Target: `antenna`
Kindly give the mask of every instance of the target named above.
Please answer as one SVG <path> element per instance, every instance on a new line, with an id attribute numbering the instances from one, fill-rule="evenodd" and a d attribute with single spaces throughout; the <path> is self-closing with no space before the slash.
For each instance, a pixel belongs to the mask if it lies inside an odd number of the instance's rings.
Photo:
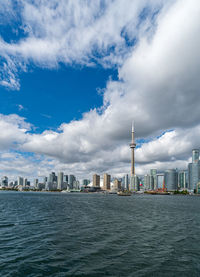
<path id="1" fill-rule="evenodd" d="M 132 121 L 132 132 L 134 132 L 134 121 Z"/>

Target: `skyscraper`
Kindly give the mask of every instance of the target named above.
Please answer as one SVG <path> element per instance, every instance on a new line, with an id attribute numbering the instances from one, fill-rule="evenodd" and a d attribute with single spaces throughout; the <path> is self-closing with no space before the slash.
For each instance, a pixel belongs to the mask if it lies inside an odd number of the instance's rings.
<path id="1" fill-rule="evenodd" d="M 176 170 L 174 169 L 169 169 L 165 171 L 164 178 L 165 186 L 168 191 L 174 191 L 178 189 L 178 175 Z"/>
<path id="2" fill-rule="evenodd" d="M 64 182 L 68 184 L 68 175 L 64 175 L 63 180 Z"/>
<path id="3" fill-rule="evenodd" d="M 139 191 L 140 189 L 139 183 L 140 183 L 139 177 L 136 175 L 130 177 L 130 181 L 129 190 L 133 192 Z"/>
<path id="4" fill-rule="evenodd" d="M 49 174 L 48 181 L 50 183 L 56 182 L 57 180 L 55 173 L 56 172 L 51 172 L 53 173 Z"/>
<path id="5" fill-rule="evenodd" d="M 58 175 L 58 184 L 57 189 L 62 190 L 63 188 L 63 176 L 64 176 L 63 172 L 59 172 Z"/>
<path id="6" fill-rule="evenodd" d="M 80 182 L 77 180 L 76 179 L 73 183 L 73 189 L 75 190 L 79 190 L 80 188 Z"/>
<path id="7" fill-rule="evenodd" d="M 27 178 L 23 178 L 23 186 L 27 186 Z"/>
<path id="8" fill-rule="evenodd" d="M 162 189 L 163 187 L 164 178 L 164 174 L 162 173 L 158 173 L 157 176 L 157 189 Z"/>
<path id="9" fill-rule="evenodd" d="M 69 188 L 72 189 L 73 189 L 73 184 L 75 180 L 76 182 L 76 177 L 73 175 L 69 175 L 68 181 L 69 185 Z"/>
<path id="10" fill-rule="evenodd" d="M 8 185 L 8 177 L 7 176 L 3 176 L 1 179 L 1 186 L 3 187 L 7 187 Z"/>
<path id="11" fill-rule="evenodd" d="M 198 163 L 199 161 L 199 150 L 197 149 L 193 149 L 192 152 L 192 163 Z"/>
<path id="12" fill-rule="evenodd" d="M 53 173 L 49 174 L 49 176 L 45 185 L 45 189 L 48 190 L 56 190 L 57 188 L 57 175 L 56 177 L 55 172 L 51 172 Z"/>
<path id="13" fill-rule="evenodd" d="M 124 177 L 124 188 L 127 190 L 129 190 L 129 180 L 128 175 L 127 173 Z"/>
<path id="14" fill-rule="evenodd" d="M 193 191 L 195 189 L 196 189 L 197 184 L 200 180 L 200 169 L 199 154 L 199 150 L 197 149 L 193 149 L 192 152 L 192 163 L 189 163 L 188 168 L 188 181 L 189 189 Z"/>
<path id="15" fill-rule="evenodd" d="M 132 140 L 130 145 L 131 151 L 131 176 L 134 176 L 135 174 L 135 161 L 134 154 L 134 150 L 136 146 L 134 138 L 134 126 L 132 123 Z"/>
<path id="16" fill-rule="evenodd" d="M 93 186 L 96 187 L 100 187 L 100 176 L 96 174 L 94 174 L 93 177 Z"/>
<path id="17" fill-rule="evenodd" d="M 151 186 L 151 190 L 152 189 L 156 190 L 157 188 L 157 169 L 150 169 L 150 176 L 154 177 L 153 178 L 153 185 Z"/>
<path id="18" fill-rule="evenodd" d="M 34 187 L 37 188 L 39 181 L 36 177 L 34 180 Z"/>
<path id="19" fill-rule="evenodd" d="M 111 176 L 109 174 L 105 173 L 104 175 L 103 182 L 103 189 L 106 190 L 110 190 L 110 184 Z"/>
<path id="20" fill-rule="evenodd" d="M 19 175 L 18 180 L 18 186 L 23 186 L 23 177 L 20 177 Z"/>
<path id="21" fill-rule="evenodd" d="M 115 179 L 114 182 L 114 190 L 119 191 L 117 190 L 121 190 L 121 181 L 117 179 Z"/>
<path id="22" fill-rule="evenodd" d="M 185 170 L 181 170 L 183 171 L 179 171 L 178 174 L 178 186 L 180 189 L 184 189 L 188 188 L 188 172 Z"/>
<path id="23" fill-rule="evenodd" d="M 153 175 L 148 175 L 148 174 L 144 176 L 144 189 L 147 190 L 153 190 L 154 188 L 154 182 Z"/>

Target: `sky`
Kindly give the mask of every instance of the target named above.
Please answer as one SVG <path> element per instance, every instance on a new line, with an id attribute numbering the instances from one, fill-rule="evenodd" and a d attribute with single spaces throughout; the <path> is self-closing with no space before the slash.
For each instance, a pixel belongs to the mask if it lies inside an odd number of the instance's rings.
<path id="1" fill-rule="evenodd" d="M 192 148 L 199 148 L 200 126 L 200 92 L 200 60 L 199 56 L 200 42 L 200 4 L 198 0 L 76 0 L 39 0 L 0 0 L 0 176 L 6 175 L 13 179 L 19 176 L 26 176 L 30 178 L 46 176 L 52 171 L 75 175 L 79 178 L 91 178 L 94 173 L 102 174 L 106 172 L 119 177 L 130 172 L 130 155 L 131 125 L 134 120 L 137 147 L 135 153 L 137 175 L 147 174 L 151 168 L 156 168 L 161 172 L 166 169 L 173 168 L 186 169 L 191 159 Z"/>

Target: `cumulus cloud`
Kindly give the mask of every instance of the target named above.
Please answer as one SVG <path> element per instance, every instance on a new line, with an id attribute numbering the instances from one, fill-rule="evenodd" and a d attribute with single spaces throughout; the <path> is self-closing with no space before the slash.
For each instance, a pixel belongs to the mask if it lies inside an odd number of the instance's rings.
<path id="1" fill-rule="evenodd" d="M 15 114 L 7 115 L 0 114 L 0 149 L 3 150 L 11 148 L 16 148 L 20 145 L 25 142 L 26 136 L 26 132 L 30 130 L 31 128 L 31 124 L 26 122 L 25 123 L 25 119 Z"/>
<path id="2" fill-rule="evenodd" d="M 17 176 L 28 177 L 32 182 L 34 178 L 39 178 L 41 182 L 42 181 L 44 176 L 48 176 L 49 172 L 54 171 L 54 170 L 59 171 L 60 167 L 57 167 L 56 162 L 46 158 L 40 155 L 29 154 L 14 150 L 10 151 L 2 151 L 0 154 L 1 163 L 0 167 L 0 171 L 1 175 L 5 175 L 9 176 L 9 181 L 13 181 L 17 179 Z M 59 166 L 61 166 L 60 163 Z"/>
<path id="3" fill-rule="evenodd" d="M 73 130 L 67 134 L 66 130 L 61 132 L 54 132 L 46 131 L 42 134 L 32 134 L 27 130 L 23 137 L 23 141 L 18 135 L 17 146 L 17 150 L 22 152 L 2 152 L 1 157 L 1 163 L 0 170 L 6 172 L 18 172 L 19 175 L 23 173 L 29 176 L 42 176 L 47 175 L 51 171 L 58 171 L 62 170 L 66 173 L 73 173 L 80 177 L 89 176 L 96 172 L 100 173 L 109 172 L 116 176 L 120 176 L 130 171 L 130 150 L 128 144 L 117 144 L 114 148 L 106 147 L 104 142 L 99 143 L 97 150 L 92 152 L 92 149 L 86 149 L 78 148 L 76 144 L 70 145 L 71 151 L 65 149 L 68 142 L 64 145 L 62 140 L 67 140 L 69 134 L 72 135 Z M 142 146 L 136 149 L 136 168 L 137 174 L 143 174 L 152 168 L 156 168 L 161 171 L 167 168 L 187 168 L 192 147 L 198 147 L 199 143 L 198 138 L 200 134 L 200 125 L 193 128 L 183 130 L 179 129 L 172 131 L 168 131 L 159 137 L 147 142 L 143 143 Z M 34 152 L 34 155 L 24 155 L 25 152 Z M 75 136 L 70 138 L 75 140 Z"/>
<path id="4" fill-rule="evenodd" d="M 129 49 L 133 42 L 138 39 L 140 33 L 144 32 L 148 29 L 153 28 L 154 16 L 156 12 L 162 8 L 164 1 L 160 0 L 152 1 L 142 0 L 129 0 L 123 1 L 119 0 L 109 1 L 72 1 L 57 0 L 49 1 L 45 0 L 39 1 L 34 1 L 24 0 L 22 1 L 16 1 L 18 9 L 14 8 L 20 12 L 20 32 L 24 35 L 14 42 L 7 42 L 2 38 L 0 41 L 0 55 L 5 61 L 2 68 L 0 69 L 3 75 L 1 78 L 1 84 L 10 88 L 19 89 L 18 70 L 27 70 L 26 65 L 33 63 L 41 67 L 53 68 L 58 67 L 60 62 L 69 65 L 80 64 L 93 67 L 96 62 L 106 66 L 120 65 L 129 53 Z"/>
<path id="5" fill-rule="evenodd" d="M 83 125 L 81 134 L 81 128 L 76 125 L 84 122 L 82 121 L 73 122 L 70 124 L 62 125 L 57 132 L 46 131 L 41 134 L 36 134 L 32 133 L 30 124 L 25 122 L 24 118 L 14 115 L 9 116 L 1 116 L 0 133 L 0 145 L 2 149 L 0 171 L 8 174 L 12 176 L 22 175 L 31 176 L 45 176 L 51 171 L 63 171 L 67 174 L 74 174 L 81 178 L 88 176 L 91 177 L 93 173 L 97 172 L 101 174 L 108 172 L 115 176 L 120 176 L 130 171 L 130 151 L 128 143 L 119 140 L 111 148 L 111 141 L 104 140 L 103 136 L 96 142 L 95 136 L 88 141 L 86 134 L 88 130 Z M 185 169 L 190 159 L 192 147 L 198 148 L 199 144 L 198 138 L 200 134 L 200 125 L 194 127 L 185 129 L 178 129 L 166 132 L 159 137 L 143 143 L 140 147 L 136 149 L 136 168 L 137 174 L 143 174 L 147 172 L 152 168 L 156 168 L 161 171 L 167 168 L 180 168 Z M 79 135 L 77 141 L 77 129 L 79 129 Z M 11 147 L 14 151 L 10 152 Z"/>
<path id="6" fill-rule="evenodd" d="M 158 26 L 154 35 L 149 42 L 145 38 L 141 40 L 137 48 L 127 60 L 119 71 L 119 76 L 123 81 L 128 92 L 128 98 L 133 104 L 133 109 L 136 120 L 142 128 L 145 123 L 147 131 L 163 127 L 163 129 L 174 127 L 195 125 L 199 122 L 199 113 L 198 104 L 200 99 L 199 88 L 200 82 L 198 77 L 200 70 L 200 60 L 198 57 L 198 50 L 200 46 L 200 40 L 198 34 L 200 30 L 200 22 L 199 18 L 200 6 L 198 1 L 177 1 L 168 11 L 160 14 L 158 18 Z M 108 90 L 108 97 L 112 102 L 112 94 L 110 95 Z"/>
<path id="7" fill-rule="evenodd" d="M 53 2 L 40 1 L 39 5 L 31 1 L 23 1 L 23 18 L 27 37 L 14 44 L 1 41 L 0 46 L 0 53 L 6 53 L 10 58 L 18 56 L 26 63 L 32 61 L 41 66 L 56 67 L 60 61 L 69 64 L 74 62 L 87 65 L 97 62 L 107 65 L 113 61 L 118 68 L 118 81 L 108 80 L 103 96 L 103 106 L 84 114 L 81 120 L 62 124 L 57 131 L 45 131 L 39 135 L 29 131 L 30 125 L 25 128 L 20 126 L 18 120 L 25 125 L 25 120 L 18 117 L 15 127 L 17 143 L 0 137 L 0 145 L 5 143 L 6 147 L 16 145 L 20 151 L 36 153 L 48 158 L 47 165 L 83 176 L 89 174 L 106 171 L 116 175 L 129 172 L 130 162 L 130 151 L 129 146 L 131 122 L 134 118 L 136 125 L 136 137 L 140 146 L 136 151 L 137 173 L 142 174 L 151 168 L 162 170 L 175 167 L 186 168 L 193 147 L 199 147 L 198 139 L 200 131 L 199 119 L 200 115 L 199 105 L 200 69 L 199 49 L 200 45 L 199 31 L 200 27 L 200 6 L 198 0 L 182 1 L 158 1 L 116 1 L 111 2 L 101 1 L 82 6 L 81 2 L 69 1 L 67 8 L 63 10 L 64 1 Z M 131 40 L 137 38 L 137 44 L 127 46 L 127 38 Z M 5 120 L 3 124 L 11 124 Z M 143 15 L 147 6 L 146 16 Z M 109 52 L 110 47 L 115 50 Z M 102 54 L 96 57 L 97 52 Z"/>

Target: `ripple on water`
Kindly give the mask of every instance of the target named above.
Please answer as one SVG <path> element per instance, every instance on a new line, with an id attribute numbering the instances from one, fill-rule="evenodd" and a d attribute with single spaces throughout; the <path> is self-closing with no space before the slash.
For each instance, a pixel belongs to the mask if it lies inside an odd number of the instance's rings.
<path id="1" fill-rule="evenodd" d="M 102 195 L 43 193 L 14 193 L 0 193 L 0 268 L 1 276 L 17 277 L 26 276 L 30 277 L 49 276 L 154 276 L 200 276 L 198 237 L 199 239 L 200 217 L 198 212 L 200 201 L 199 197 L 178 197 L 174 196 L 168 197 L 161 196 L 135 195 L 131 197 L 121 198 L 115 195 Z"/>

